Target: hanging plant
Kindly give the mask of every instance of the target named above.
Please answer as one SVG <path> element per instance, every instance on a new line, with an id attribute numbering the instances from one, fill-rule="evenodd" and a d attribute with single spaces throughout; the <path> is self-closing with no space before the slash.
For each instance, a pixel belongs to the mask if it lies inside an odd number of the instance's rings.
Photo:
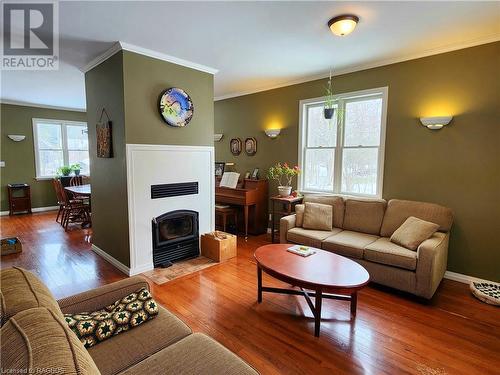
<path id="1" fill-rule="evenodd" d="M 329 120 L 333 117 L 335 109 L 334 107 L 335 105 L 335 101 L 333 93 L 332 82 L 332 76 L 330 71 L 330 74 L 328 82 L 326 86 L 326 92 L 324 106 L 324 117 Z"/>

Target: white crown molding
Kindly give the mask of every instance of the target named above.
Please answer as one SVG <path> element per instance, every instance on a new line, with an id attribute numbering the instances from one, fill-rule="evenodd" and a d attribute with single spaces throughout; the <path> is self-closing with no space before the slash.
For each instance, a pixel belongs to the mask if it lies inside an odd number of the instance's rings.
<path id="1" fill-rule="evenodd" d="M 109 49 L 100 55 L 91 60 L 88 64 L 81 68 L 81 71 L 85 73 L 108 59 L 121 50 L 132 52 L 160 60 L 169 62 L 178 65 L 215 75 L 219 70 L 210 67 L 186 60 L 169 55 L 163 53 L 138 46 L 120 41 L 118 41 Z"/>
<path id="2" fill-rule="evenodd" d="M 39 108 L 57 110 L 73 111 L 78 112 L 86 112 L 86 109 L 82 108 L 65 107 L 40 104 L 33 103 L 13 100 L 0 99 L 0 104 L 12 105 L 23 106 Z"/>
<path id="3" fill-rule="evenodd" d="M 214 75 L 218 73 L 218 69 L 217 69 L 193 62 L 179 58 L 159 52 L 137 46 L 123 42 L 119 42 L 123 50 L 132 52 L 146 56 L 165 61 L 207 73 Z"/>
<path id="4" fill-rule="evenodd" d="M 89 71 L 114 55 L 122 49 L 119 42 L 115 42 L 110 48 L 102 53 L 91 60 L 84 66 L 79 69 L 84 73 L 88 72 Z"/>
<path id="5" fill-rule="evenodd" d="M 333 74 L 333 76 L 337 76 L 393 64 L 421 58 L 472 47 L 484 44 L 500 41 L 500 34 L 494 34 L 484 38 L 471 40 L 456 44 L 449 45 L 437 48 L 431 49 L 421 52 L 399 57 L 377 61 L 370 63 L 350 66 L 345 68 L 336 70 Z M 232 93 L 215 97 L 214 101 L 224 100 L 227 99 L 285 87 L 308 82 L 329 77 L 330 72 L 323 72 L 321 73 L 306 76 L 279 84 L 250 90 Z"/>

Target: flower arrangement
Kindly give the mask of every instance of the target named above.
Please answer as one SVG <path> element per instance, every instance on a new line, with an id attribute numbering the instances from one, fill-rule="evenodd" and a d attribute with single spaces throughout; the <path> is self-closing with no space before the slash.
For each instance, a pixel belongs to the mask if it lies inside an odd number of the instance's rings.
<path id="1" fill-rule="evenodd" d="M 291 167 L 286 163 L 278 163 L 268 169 L 268 178 L 274 180 L 278 182 L 278 187 L 279 195 L 283 197 L 289 196 L 291 192 L 292 186 L 291 188 L 293 177 L 300 175 L 300 168 L 297 166 Z"/>

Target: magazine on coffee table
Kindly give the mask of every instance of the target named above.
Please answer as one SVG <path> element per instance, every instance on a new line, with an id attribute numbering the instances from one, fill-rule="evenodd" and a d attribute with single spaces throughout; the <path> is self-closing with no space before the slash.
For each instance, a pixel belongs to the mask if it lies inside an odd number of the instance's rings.
<path id="1" fill-rule="evenodd" d="M 306 246 L 300 245 L 295 245 L 288 248 L 287 247 L 287 251 L 305 257 L 307 257 L 316 253 L 316 251 L 314 248 Z"/>

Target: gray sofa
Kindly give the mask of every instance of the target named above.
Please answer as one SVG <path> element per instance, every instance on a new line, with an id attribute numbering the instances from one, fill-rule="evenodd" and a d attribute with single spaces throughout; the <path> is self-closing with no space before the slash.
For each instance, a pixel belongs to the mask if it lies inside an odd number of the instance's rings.
<path id="1" fill-rule="evenodd" d="M 309 202 L 327 204 L 333 206 L 333 217 L 331 231 L 305 229 L 296 225 L 296 214 L 283 217 L 280 222 L 280 242 L 302 244 L 326 250 L 349 258 L 364 266 L 370 274 L 371 281 L 411 293 L 429 299 L 433 296 L 443 277 L 447 266 L 449 235 L 453 220 L 453 215 L 450 209 L 436 204 L 394 199 L 388 202 L 382 199 L 363 199 L 339 196 L 305 195 L 304 203 Z M 416 252 L 392 243 L 389 239 L 395 230 L 410 216 L 438 224 L 439 230 L 419 246 Z"/>

